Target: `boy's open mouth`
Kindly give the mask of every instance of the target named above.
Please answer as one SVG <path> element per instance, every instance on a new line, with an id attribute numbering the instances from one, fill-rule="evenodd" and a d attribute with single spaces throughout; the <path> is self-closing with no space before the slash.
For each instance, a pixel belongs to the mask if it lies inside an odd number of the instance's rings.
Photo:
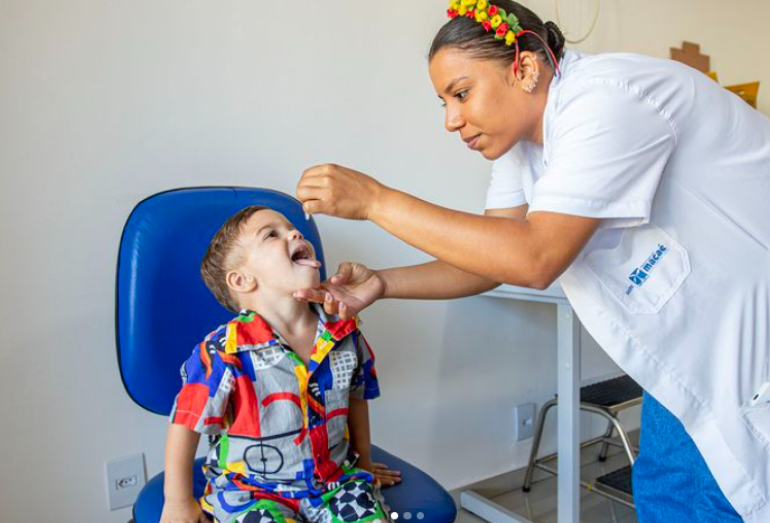
<path id="1" fill-rule="evenodd" d="M 312 252 L 309 246 L 303 242 L 298 244 L 292 251 L 290 256 L 292 263 L 299 265 L 315 268 L 320 268 L 321 263 L 313 258 Z"/>

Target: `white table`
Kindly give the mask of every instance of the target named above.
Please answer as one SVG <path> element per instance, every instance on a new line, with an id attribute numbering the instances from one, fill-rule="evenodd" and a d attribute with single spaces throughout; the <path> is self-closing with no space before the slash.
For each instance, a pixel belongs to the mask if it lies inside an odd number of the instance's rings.
<path id="1" fill-rule="evenodd" d="M 508 285 L 503 285 L 484 295 L 501 298 L 548 303 L 557 305 L 558 385 L 558 471 L 557 496 L 558 523 L 579 523 L 580 469 L 580 438 L 579 415 L 581 343 L 580 338 L 580 324 L 559 284 L 556 283 L 544 291 L 540 291 Z M 472 491 L 463 491 L 460 500 L 463 508 L 491 523 L 532 523 L 531 521 Z"/>

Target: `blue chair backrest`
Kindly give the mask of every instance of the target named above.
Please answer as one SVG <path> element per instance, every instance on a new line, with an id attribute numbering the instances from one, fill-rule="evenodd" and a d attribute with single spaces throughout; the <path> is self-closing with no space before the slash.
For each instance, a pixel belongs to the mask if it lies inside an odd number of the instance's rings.
<path id="1" fill-rule="evenodd" d="M 247 206 L 258 205 L 269 207 L 285 215 L 314 246 L 319 260 L 324 261 L 323 251 L 317 227 L 312 219 L 306 220 L 300 202 L 289 196 L 272 190 L 232 187 L 178 189 L 153 195 L 138 204 L 128 218 L 120 243 L 116 288 L 116 327 L 118 358 L 122 378 L 127 392 L 136 403 L 155 413 L 168 415 L 181 385 L 180 368 L 193 349 L 207 334 L 235 316 L 217 302 L 200 277 L 200 264 L 211 238 L 229 217 Z M 322 266 L 321 278 L 326 277 Z"/>

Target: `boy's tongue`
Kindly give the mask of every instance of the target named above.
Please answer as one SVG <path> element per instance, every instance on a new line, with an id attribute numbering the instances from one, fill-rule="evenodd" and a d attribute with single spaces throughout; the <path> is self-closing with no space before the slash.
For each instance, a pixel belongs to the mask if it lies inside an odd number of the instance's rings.
<path id="1" fill-rule="evenodd" d="M 299 259 L 293 262 L 296 264 L 301 265 L 318 269 L 318 268 L 322 267 L 320 262 L 316 260 L 306 259 Z"/>

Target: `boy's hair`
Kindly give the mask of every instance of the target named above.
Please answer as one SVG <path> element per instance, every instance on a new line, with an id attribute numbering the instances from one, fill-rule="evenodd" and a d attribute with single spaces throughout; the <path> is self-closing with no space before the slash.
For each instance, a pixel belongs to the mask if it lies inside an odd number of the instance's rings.
<path id="1" fill-rule="evenodd" d="M 267 207 L 254 205 L 245 208 L 230 217 L 220 228 L 210 242 L 201 264 L 201 274 L 203 281 L 216 298 L 220 304 L 232 312 L 237 313 L 241 308 L 231 293 L 226 281 L 226 275 L 236 264 L 237 258 L 233 256 L 233 252 L 239 240 L 243 224 L 251 218 L 257 211 L 269 209 Z"/>

